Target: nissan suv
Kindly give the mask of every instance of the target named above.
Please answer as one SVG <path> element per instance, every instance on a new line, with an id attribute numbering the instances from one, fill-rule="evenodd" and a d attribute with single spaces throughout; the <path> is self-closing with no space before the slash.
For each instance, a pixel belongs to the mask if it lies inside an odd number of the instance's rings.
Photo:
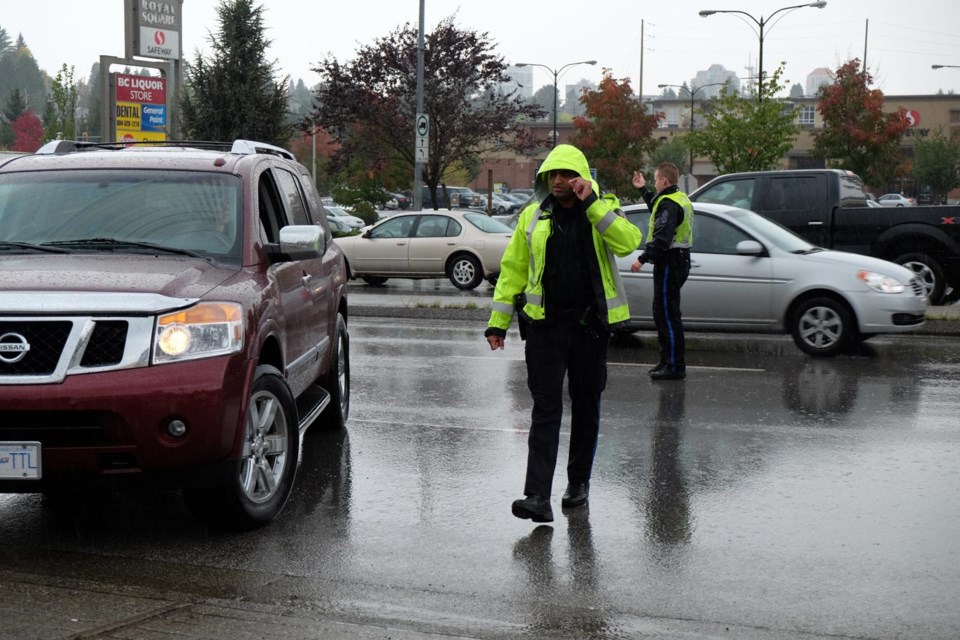
<path id="1" fill-rule="evenodd" d="M 63 494 L 90 485 L 111 485 L 133 477 L 179 486 L 192 513 L 213 524 L 244 529 L 263 525 L 278 516 L 294 484 L 302 435 L 309 425 L 343 429 L 349 410 L 349 355 L 345 265 L 307 170 L 285 149 L 240 139 L 232 144 L 102 145 L 55 141 L 33 154 L 0 161 L 0 492 Z"/>

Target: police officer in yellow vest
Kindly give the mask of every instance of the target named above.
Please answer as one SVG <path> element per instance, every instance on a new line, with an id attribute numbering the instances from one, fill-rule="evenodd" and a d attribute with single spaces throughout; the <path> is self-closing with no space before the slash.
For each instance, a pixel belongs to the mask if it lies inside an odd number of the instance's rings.
<path id="1" fill-rule="evenodd" d="M 633 185 L 638 188 L 651 213 L 646 247 L 639 258 L 631 267 L 632 272 L 638 272 L 644 263 L 652 262 L 654 266 L 654 289 L 652 313 L 657 328 L 660 354 L 659 362 L 649 373 L 653 380 L 681 380 L 685 378 L 685 344 L 680 305 L 680 290 L 690 273 L 690 250 L 693 240 L 692 230 L 693 210 L 690 200 L 677 186 L 679 175 L 678 167 L 670 163 L 661 163 L 655 171 L 655 193 L 645 188 L 645 180 L 641 172 L 633 172 Z"/>
<path id="2" fill-rule="evenodd" d="M 606 382 L 607 349 L 612 329 L 629 319 L 629 308 L 614 256 L 625 256 L 637 249 L 643 237 L 639 230 L 622 216 L 616 196 L 599 196 L 583 152 L 570 145 L 559 145 L 552 150 L 538 171 L 534 200 L 521 212 L 515 231 L 503 256 L 486 337 L 491 349 L 501 349 L 515 311 L 519 308 L 521 335 L 526 341 L 525 352 L 529 387 L 533 398 L 524 498 L 512 502 L 514 516 L 543 523 L 554 520 L 551 505 L 552 482 L 557 459 L 563 402 L 563 382 L 566 374 L 572 409 L 571 434 L 567 472 L 568 485 L 560 504 L 568 509 L 586 504 L 599 429 L 600 398 Z"/>

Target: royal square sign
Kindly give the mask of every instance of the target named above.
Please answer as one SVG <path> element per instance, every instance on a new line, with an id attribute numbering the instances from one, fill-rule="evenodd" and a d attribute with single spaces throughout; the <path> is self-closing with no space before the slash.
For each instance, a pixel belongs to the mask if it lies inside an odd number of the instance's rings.
<path id="1" fill-rule="evenodd" d="M 125 23 L 127 35 L 127 57 L 135 56 L 169 60 L 180 60 L 180 42 L 182 27 L 182 0 L 125 0 Z"/>

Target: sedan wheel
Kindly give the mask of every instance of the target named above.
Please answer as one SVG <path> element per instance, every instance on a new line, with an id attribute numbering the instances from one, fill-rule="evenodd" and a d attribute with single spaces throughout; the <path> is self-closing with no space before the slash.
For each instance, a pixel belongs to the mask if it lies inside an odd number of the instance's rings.
<path id="1" fill-rule="evenodd" d="M 248 405 L 242 449 L 233 479 L 226 486 L 185 489 L 184 496 L 187 505 L 197 518 L 215 526 L 236 529 L 251 529 L 269 523 L 280 513 L 291 491 L 296 471 L 299 434 L 296 409 L 291 392 L 279 371 L 269 366 L 259 366 L 257 370 Z"/>
<path id="2" fill-rule="evenodd" d="M 448 271 L 449 278 L 456 287 L 463 290 L 471 290 L 477 287 L 483 279 L 483 273 L 482 268 L 477 258 L 469 254 L 459 254 L 452 259 Z"/>
<path id="3" fill-rule="evenodd" d="M 802 303 L 793 314 L 791 332 L 795 343 L 801 350 L 810 355 L 827 357 L 833 356 L 851 342 L 856 331 L 851 314 L 843 303 L 833 298 L 822 297 L 808 300 Z"/>

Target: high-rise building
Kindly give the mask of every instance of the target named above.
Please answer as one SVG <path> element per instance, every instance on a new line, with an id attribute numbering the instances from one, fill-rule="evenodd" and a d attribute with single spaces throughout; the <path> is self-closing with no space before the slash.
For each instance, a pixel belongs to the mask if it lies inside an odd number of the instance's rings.
<path id="1" fill-rule="evenodd" d="M 807 75 L 805 89 L 805 96 L 814 96 L 818 93 L 820 86 L 832 84 L 834 80 L 833 74 L 829 69 L 821 67 L 814 70 Z"/>
<path id="2" fill-rule="evenodd" d="M 515 91 L 517 95 L 527 100 L 531 99 L 534 93 L 533 82 L 533 68 L 530 66 L 519 67 L 511 66 L 506 70 L 506 74 L 512 79 L 508 82 L 500 84 L 500 92 L 504 94 L 508 94 Z"/>

